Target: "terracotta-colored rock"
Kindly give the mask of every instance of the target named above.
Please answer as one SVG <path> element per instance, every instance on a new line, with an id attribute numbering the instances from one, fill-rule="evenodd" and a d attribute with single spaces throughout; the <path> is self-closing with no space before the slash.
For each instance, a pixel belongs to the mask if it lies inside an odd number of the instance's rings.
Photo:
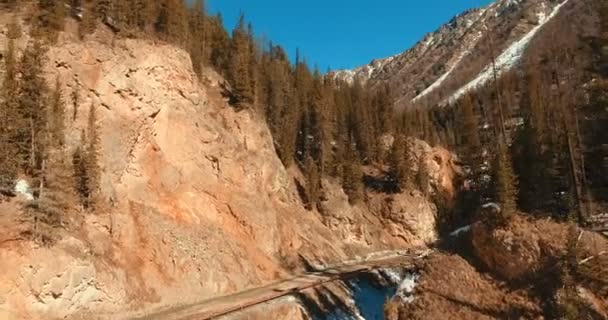
<path id="1" fill-rule="evenodd" d="M 432 241 L 428 231 L 434 228 L 434 210 L 427 197 L 411 197 L 398 205 L 407 210 L 407 218 L 390 220 L 364 205 L 349 206 L 339 185 L 331 184 L 328 192 L 332 209 L 329 216 L 304 210 L 294 182 L 297 174 L 285 168 L 275 153 L 272 137 L 262 119 L 249 111 L 236 112 L 221 96 L 220 84 L 225 80 L 211 70 L 205 70 L 202 83 L 194 75 L 188 53 L 170 45 L 143 40 L 117 39 L 107 30 L 101 28 L 83 42 L 69 34 L 62 34 L 57 45 L 49 48 L 45 73 L 50 84 L 60 79 L 67 108 L 67 144 L 71 152 L 80 144 L 80 131 L 85 129 L 90 104 L 97 105 L 101 141 L 102 197 L 106 206 L 94 216 L 75 211 L 66 230 L 59 231 L 61 239 L 52 247 L 40 247 L 20 237 L 14 217 L 19 215 L 19 206 L 12 202 L 0 216 L 1 226 L 9 240 L 0 243 L 0 312 L 15 314 L 16 319 L 81 318 L 85 319 L 127 317 L 177 305 L 186 304 L 261 285 L 289 276 L 292 268 L 301 268 L 300 255 L 322 263 L 333 263 L 384 250 L 398 250 Z M 81 97 L 75 110 L 71 97 L 75 90 Z M 404 220 L 424 231 L 406 231 Z M 424 219 L 415 219 L 418 208 L 425 209 Z M 5 34 L 0 33 L 0 49 L 6 45 Z M 21 49 L 27 41 L 26 35 L 18 41 Z M 3 11 L 0 23 L 11 18 Z"/>

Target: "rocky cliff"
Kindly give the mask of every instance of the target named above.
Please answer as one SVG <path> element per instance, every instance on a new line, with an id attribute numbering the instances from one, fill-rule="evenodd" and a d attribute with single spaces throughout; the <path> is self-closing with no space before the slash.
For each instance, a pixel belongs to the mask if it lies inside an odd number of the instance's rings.
<path id="1" fill-rule="evenodd" d="M 392 195 L 369 191 L 370 205 L 350 205 L 342 189 L 333 181 L 324 181 L 329 195 L 325 202 L 326 214 L 304 210 L 295 185 L 299 175 L 296 168 L 285 168 L 275 153 L 271 136 L 263 120 L 250 111 L 236 112 L 222 96 L 220 87 L 224 80 L 212 70 L 205 70 L 202 80 L 195 77 L 187 52 L 173 46 L 149 40 L 118 39 L 110 30 L 102 28 L 84 40 L 77 39 L 73 24 L 69 21 L 66 30 L 46 53 L 45 74 L 49 82 L 59 79 L 69 113 L 67 142 L 72 150 L 77 146 L 91 105 L 98 106 L 101 141 L 102 195 L 105 206 L 94 215 L 81 212 L 68 218 L 56 244 L 50 247 L 40 246 L 22 237 L 21 205 L 26 199 L 19 197 L 0 203 L 0 297 L 0 318 L 5 319 L 103 318 L 119 319 L 177 305 L 186 304 L 264 284 L 283 277 L 303 267 L 302 260 L 322 264 L 360 257 L 372 252 L 421 246 L 436 240 L 436 207 L 424 193 L 415 191 Z M 455 164 L 450 152 L 415 141 L 417 166 L 430 192 L 452 194 Z M 0 48 L 6 48 L 6 26 L 11 14 L 1 12 Z M 30 40 L 23 24 L 24 33 L 17 43 L 21 51 Z"/>

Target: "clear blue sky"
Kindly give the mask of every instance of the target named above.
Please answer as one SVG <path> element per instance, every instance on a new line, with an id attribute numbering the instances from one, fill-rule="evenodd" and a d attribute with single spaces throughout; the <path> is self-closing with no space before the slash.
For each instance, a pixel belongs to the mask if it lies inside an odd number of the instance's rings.
<path id="1" fill-rule="evenodd" d="M 207 0 L 208 11 L 214 14 L 221 11 L 227 28 L 232 31 L 240 12 L 244 12 L 248 21 L 253 23 L 255 33 L 283 46 L 293 57 L 296 48 L 300 48 L 301 55 L 312 65 L 317 64 L 323 72 L 329 67 L 333 69 L 351 68 L 368 63 L 372 59 L 394 55 L 409 48 L 429 32 L 433 31 L 459 13 L 467 9 L 489 4 L 492 0 Z"/>

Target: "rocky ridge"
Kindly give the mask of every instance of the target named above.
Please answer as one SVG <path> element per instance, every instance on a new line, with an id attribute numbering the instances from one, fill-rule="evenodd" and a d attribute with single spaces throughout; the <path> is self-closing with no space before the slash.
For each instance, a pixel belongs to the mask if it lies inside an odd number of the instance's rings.
<path id="1" fill-rule="evenodd" d="M 373 60 L 369 65 L 350 70 L 337 71 L 330 75 L 335 78 L 350 82 L 357 80 L 365 82 L 370 81 L 373 85 L 388 83 L 394 90 L 397 106 L 402 107 L 414 104 L 431 104 L 456 99 L 465 92 L 485 84 L 492 65 L 492 57 L 496 58 L 497 72 L 503 73 L 508 71 L 521 60 L 526 48 L 540 29 L 557 15 L 564 6 L 569 4 L 568 0 L 499 0 L 486 7 L 467 11 L 457 16 L 434 32 L 428 34 L 409 50 L 386 59 Z"/>

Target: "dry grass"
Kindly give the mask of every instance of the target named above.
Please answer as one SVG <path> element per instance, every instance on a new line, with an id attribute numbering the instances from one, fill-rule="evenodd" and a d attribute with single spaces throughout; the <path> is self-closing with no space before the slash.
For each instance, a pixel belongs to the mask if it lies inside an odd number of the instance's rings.
<path id="1" fill-rule="evenodd" d="M 428 262 L 423 271 L 422 280 L 417 289 L 416 298 L 413 304 L 401 306 L 398 319 L 507 319 L 523 317 L 527 319 L 538 318 L 541 314 L 539 303 L 524 290 L 509 291 L 503 284 L 479 272 L 463 258 L 456 255 L 439 254 Z"/>

